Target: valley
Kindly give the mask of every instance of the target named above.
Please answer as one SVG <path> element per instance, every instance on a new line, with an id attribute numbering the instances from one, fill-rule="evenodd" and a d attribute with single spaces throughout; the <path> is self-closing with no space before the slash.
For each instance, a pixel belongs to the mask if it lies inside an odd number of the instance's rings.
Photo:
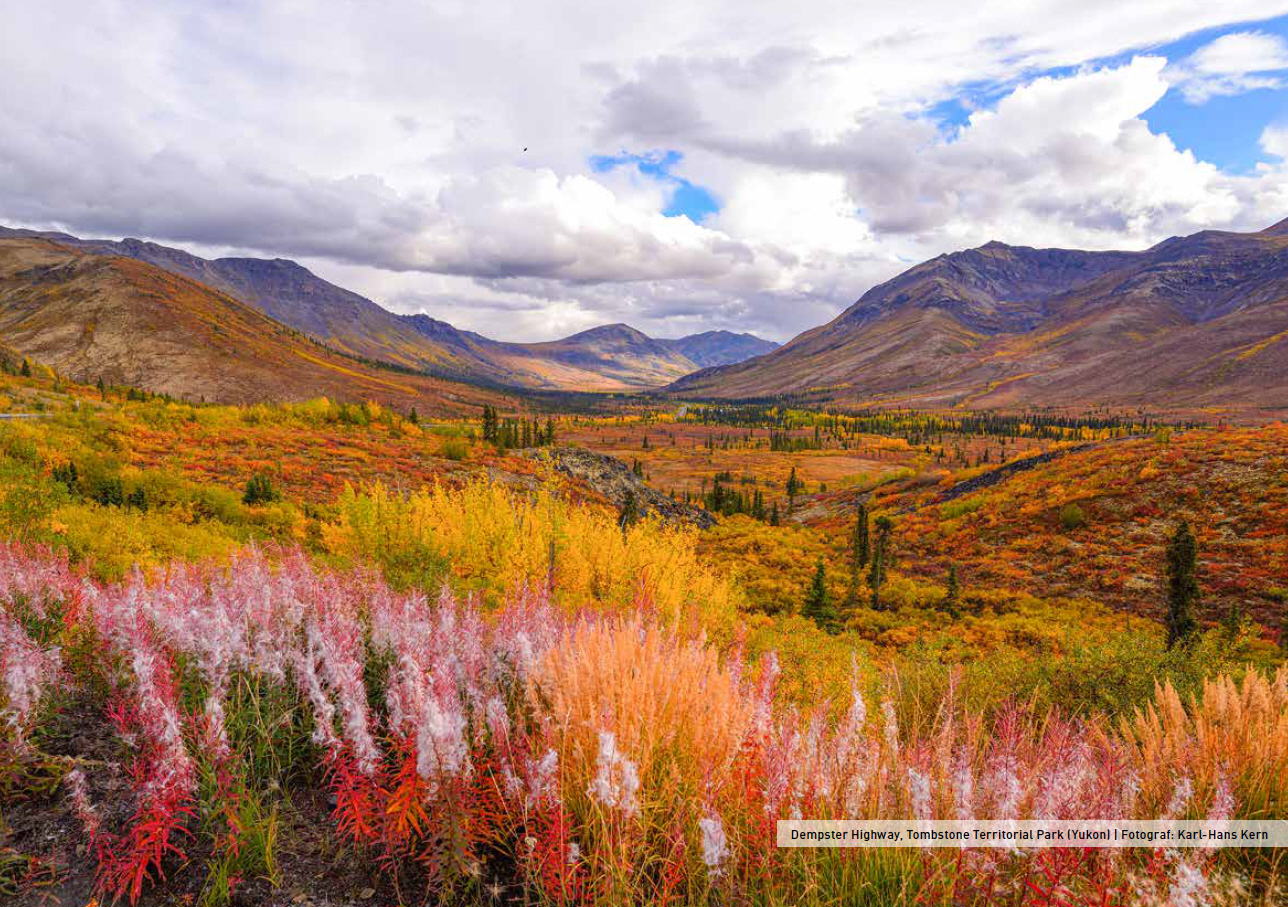
<path id="1" fill-rule="evenodd" d="M 0 52 L 0 907 L 1288 907 L 1288 0 L 748 4 L 729 0 L 305 3 L 43 2 L 6 4 Z"/>
<path id="2" fill-rule="evenodd" d="M 755 890 L 746 903 L 776 903 L 798 889 L 781 871 L 818 879 L 838 870 L 830 855 L 767 849 L 762 822 L 785 804 L 763 766 L 784 759 L 802 811 L 871 815 L 910 809 L 906 778 L 926 771 L 936 809 L 952 809 L 954 778 L 970 773 L 981 815 L 997 809 L 995 761 L 1016 744 L 1033 761 L 1021 808 L 1036 811 L 1070 739 L 1094 739 L 1106 764 L 1131 766 L 1146 782 L 1125 815 L 1157 814 L 1175 774 L 1142 748 L 1201 753 L 1209 726 L 1238 767 L 1223 775 L 1210 755 L 1193 757 L 1187 815 L 1211 815 L 1231 784 L 1241 815 L 1275 814 L 1288 754 L 1276 731 L 1288 713 L 1288 428 L 1255 406 L 1042 405 L 973 409 L 975 396 L 912 395 L 928 406 L 850 404 L 815 387 L 750 401 L 682 393 L 730 370 L 731 387 L 812 343 L 811 335 L 744 363 L 706 368 L 660 390 L 669 356 L 685 356 L 621 324 L 503 355 L 477 336 L 491 363 L 542 371 L 537 386 L 457 380 L 421 360 L 308 335 L 217 289 L 131 256 L 105 255 L 42 237 L 0 238 L 0 417 L 0 450 L 0 654 L 35 671 L 3 682 L 8 727 L 0 783 L 22 791 L 0 825 L 0 890 L 86 901 L 97 893 L 143 904 L 202 897 L 277 905 L 325 899 L 395 903 L 408 886 L 476 904 L 472 880 L 569 904 L 564 886 L 595 876 L 623 901 L 658 902 L 662 877 L 611 875 L 638 860 L 703 873 L 594 799 L 604 739 L 584 740 L 585 728 L 606 723 L 640 773 L 640 810 L 694 824 L 715 814 L 738 849 L 727 865 Z M 854 893 L 893 881 L 945 904 L 979 877 L 942 862 L 844 859 Z M 948 322 L 937 296 L 927 316 L 860 314 L 865 344 L 908 326 L 919 363 L 936 362 L 919 344 Z M 1185 601 L 1180 644 L 1168 564 L 1181 524 L 1192 528 L 1197 594 Z M 1202 871 L 1273 890 L 1277 866 L 1239 853 L 1212 858 Z M 1062 883 L 1090 898 L 1143 867 L 1134 860 L 1069 869 Z M 538 804 L 505 787 L 541 784 L 532 752 L 544 746 L 565 772 Z M 1051 286 L 1096 268 L 1121 280 L 1122 260 L 1056 259 Z M 515 851 L 514 827 L 557 856 L 563 876 Z M 1040 323 L 1037 302 L 977 315 L 976 335 L 1003 317 Z M 117 712 L 146 664 L 157 664 L 155 696 Z M 462 666 L 467 686 L 417 687 L 446 658 Z M 987 870 L 995 884 L 1012 884 L 1041 858 L 1017 856 Z M 570 822 L 589 855 L 571 864 L 553 822 Z M 132 757 L 136 776 L 72 774 Z M 1087 772 L 1078 783 L 1092 802 L 1118 783 Z M 838 803 L 832 790 L 877 790 L 873 803 Z M 802 755 L 806 733 L 832 754 L 824 765 Z M 1019 349 L 1005 331 L 971 349 Z M 454 753 L 454 762 L 421 766 L 417 752 Z M 643 857 L 617 853 L 618 835 L 631 835 Z M 96 804 L 142 804 L 102 820 Z M 156 856 L 141 834 L 161 834 L 171 849 Z M 649 744 L 660 720 L 682 737 Z M 700 815 L 687 785 L 710 784 Z M 92 866 L 76 855 L 89 833 L 97 852 Z M 1272 334 L 1246 356 L 1277 355 Z M 398 696 L 430 696 L 409 714 Z M 455 827 L 463 851 L 438 836 Z"/>

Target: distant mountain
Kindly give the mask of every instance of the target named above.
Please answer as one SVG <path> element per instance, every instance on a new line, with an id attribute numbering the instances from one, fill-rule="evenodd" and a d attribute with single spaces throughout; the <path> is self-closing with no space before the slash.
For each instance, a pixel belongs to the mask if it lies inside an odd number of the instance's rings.
<path id="1" fill-rule="evenodd" d="M 659 341 L 701 367 L 706 367 L 733 364 L 767 353 L 777 348 L 780 344 L 765 340 L 752 334 L 719 330 L 705 332 L 675 339 Z"/>
<path id="2" fill-rule="evenodd" d="M 697 369 L 697 365 L 641 333 L 622 325 L 603 326 L 557 341 L 524 344 L 494 341 L 475 333 L 462 331 L 446 323 L 422 314 L 402 317 L 430 340 L 475 363 L 475 372 L 498 384 L 525 388 L 591 391 L 627 391 L 657 388 Z"/>
<path id="3" fill-rule="evenodd" d="M 662 386 L 697 369 L 696 364 L 661 341 L 655 340 L 639 331 L 624 324 L 613 324 L 593 328 L 556 341 L 521 345 L 528 355 L 539 361 L 553 363 L 558 367 L 584 371 L 603 376 L 605 384 L 601 389 L 611 389 L 613 385 L 642 388 Z"/>
<path id="4" fill-rule="evenodd" d="M 324 395 L 347 401 L 378 400 L 405 410 L 415 407 L 424 414 L 474 411 L 480 404 L 504 399 L 498 394 L 441 379 L 376 367 L 331 350 L 226 294 L 201 283 L 137 259 L 104 255 L 38 237 L 0 238 L 0 342 L 81 382 L 106 381 L 194 399 L 234 402 L 303 399 Z"/>
<path id="5" fill-rule="evenodd" d="M 610 325 L 548 343 L 522 344 L 497 342 L 426 315 L 398 316 L 365 297 L 325 281 L 291 260 L 232 257 L 210 260 L 170 247 L 133 238 L 116 241 L 78 238 L 70 235 L 0 227 L 0 238 L 39 237 L 98 255 L 121 256 L 145 262 L 214 288 L 343 353 L 448 377 L 522 388 L 597 391 L 626 391 L 657 388 L 707 365 L 737 361 L 765 350 L 766 340 L 720 331 L 669 341 L 656 341 L 623 325 Z"/>
<path id="6" fill-rule="evenodd" d="M 478 364 L 458 357 L 456 350 L 428 342 L 424 335 L 395 314 L 364 297 L 323 280 L 293 261 L 282 259 L 231 258 L 205 259 L 175 248 L 131 238 L 118 241 L 82 239 L 64 234 L 0 228 L 0 236 L 38 236 L 100 255 L 119 255 L 152 264 L 219 290 L 281 322 L 346 353 L 412 368 L 448 374 L 471 374 Z"/>
<path id="7" fill-rule="evenodd" d="M 1205 232 L 1167 240 L 1143 252 L 1090 252 L 1010 246 L 998 242 L 932 259 L 872 289 L 829 324 L 810 330 L 769 354 L 738 364 L 706 369 L 675 382 L 667 391 L 687 396 L 745 398 L 791 395 L 856 404 L 986 408 L 1110 405 L 1176 410 L 1221 409 L 1288 411 L 1288 223 L 1257 233 Z"/>

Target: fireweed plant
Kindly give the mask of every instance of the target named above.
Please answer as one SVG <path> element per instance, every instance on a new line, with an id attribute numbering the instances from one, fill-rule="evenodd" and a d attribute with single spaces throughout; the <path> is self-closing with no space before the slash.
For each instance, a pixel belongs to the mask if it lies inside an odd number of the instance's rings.
<path id="1" fill-rule="evenodd" d="M 113 585 L 95 583 L 42 549 L 0 545 L 0 789 L 10 791 L 40 754 L 35 741 L 59 701 L 78 693 L 99 699 L 118 739 L 130 792 L 128 805 L 102 802 L 101 764 L 62 756 L 61 789 L 83 824 L 104 896 L 132 901 L 182 864 L 199 841 L 213 853 L 206 900 L 224 899 L 248 874 L 274 878 L 274 793 L 326 779 L 336 836 L 373 857 L 406 903 L 421 900 L 550 904 L 759 904 L 800 903 L 1076 905 L 1237 903 L 1274 872 L 1252 858 L 1197 851 L 1000 850 L 876 851 L 775 848 L 777 818 L 891 818 L 1264 817 L 1281 815 L 1288 789 L 1288 670 L 1213 681 L 1189 703 L 1162 686 L 1149 706 L 1117 727 L 1102 719 L 1075 721 L 1013 703 L 986 722 L 951 684 L 926 730 L 902 727 L 891 699 L 869 703 L 856 685 L 844 707 L 800 710 L 775 697 L 779 668 L 772 654 L 748 665 L 736 644 L 720 652 L 698 635 L 661 619 L 645 595 L 625 614 L 574 612 L 555 607 L 544 588 L 519 586 L 488 614 L 444 588 L 437 597 L 394 590 L 372 571 L 321 571 L 296 550 L 246 550 L 224 566 L 179 564 Z"/>

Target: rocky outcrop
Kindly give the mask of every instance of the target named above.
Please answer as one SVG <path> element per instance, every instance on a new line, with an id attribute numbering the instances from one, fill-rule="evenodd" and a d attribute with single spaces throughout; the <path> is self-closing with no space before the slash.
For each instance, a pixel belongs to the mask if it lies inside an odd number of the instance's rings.
<path id="1" fill-rule="evenodd" d="M 642 516 L 655 515 L 666 522 L 691 524 L 703 529 L 713 526 L 717 520 L 707 511 L 677 502 L 651 488 L 632 472 L 630 466 L 620 459 L 580 448 L 562 447 L 543 449 L 533 449 L 523 452 L 523 456 L 539 461 L 547 457 L 557 471 L 582 482 L 619 509 L 623 507 L 630 493 L 634 493 L 637 506 Z"/>

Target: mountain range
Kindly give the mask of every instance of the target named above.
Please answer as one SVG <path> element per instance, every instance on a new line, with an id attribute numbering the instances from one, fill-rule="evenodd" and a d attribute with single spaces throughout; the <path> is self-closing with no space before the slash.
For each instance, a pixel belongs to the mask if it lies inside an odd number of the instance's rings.
<path id="1" fill-rule="evenodd" d="M 692 398 L 761 398 L 787 395 L 811 401 L 876 406 L 995 408 L 1133 406 L 1174 411 L 1233 411 L 1281 413 L 1288 409 L 1288 222 L 1254 233 L 1209 231 L 1169 239 L 1140 252 L 1039 249 L 995 242 L 929 260 L 868 291 L 837 318 L 756 359 L 705 369 L 672 383 L 666 393 Z"/>
<path id="2" fill-rule="evenodd" d="M 206 259 L 175 248 L 131 238 L 118 241 L 78 238 L 67 234 L 0 228 L 0 238 L 40 238 L 99 256 L 119 256 L 144 262 L 215 289 L 342 353 L 449 378 L 521 388 L 593 391 L 618 391 L 660 387 L 702 367 L 732 363 L 773 349 L 778 345 L 748 334 L 709 332 L 673 340 L 655 340 L 625 325 L 602 326 L 557 341 L 528 344 L 499 342 L 424 315 L 398 315 L 362 296 L 324 280 L 291 260 L 236 257 Z"/>
<path id="3" fill-rule="evenodd" d="M 857 406 L 988 409 L 1134 407 L 1157 411 L 1281 415 L 1288 410 L 1288 225 L 1288 219 L 1259 233 L 1208 231 L 1169 239 L 1141 252 L 1040 249 L 997 242 L 931 259 L 868 291 L 835 319 L 778 347 L 753 335 L 716 331 L 672 340 L 654 339 L 624 324 L 603 325 L 554 342 L 499 342 L 423 314 L 399 316 L 284 259 L 205 258 L 141 240 L 108 241 L 0 228 L 0 343 L 76 377 L 132 384 L 195 398 L 242 400 L 328 395 L 409 404 L 425 396 L 448 411 L 523 390 L 650 391 L 691 399 L 769 399 Z"/>

